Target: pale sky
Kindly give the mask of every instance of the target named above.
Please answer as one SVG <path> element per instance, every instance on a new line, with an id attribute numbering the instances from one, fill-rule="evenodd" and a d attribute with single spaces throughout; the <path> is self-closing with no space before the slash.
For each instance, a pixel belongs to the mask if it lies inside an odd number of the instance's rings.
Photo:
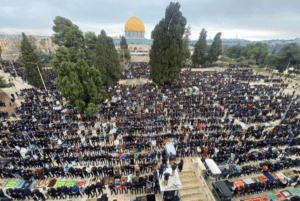
<path id="1" fill-rule="evenodd" d="M 151 38 L 151 32 L 160 19 L 164 17 L 166 8 L 170 2 L 165 0 L 153 0 L 149 1 L 141 0 L 25 0 L 1 0 L 0 13 L 0 33 L 14 34 L 24 32 L 29 35 L 52 35 L 53 19 L 57 16 L 68 18 L 84 32 L 93 31 L 98 35 L 103 28 L 109 36 L 119 36 L 124 34 L 124 27 L 127 20 L 134 15 L 142 20 L 144 24 L 147 38 Z M 206 29 L 208 33 L 208 39 L 213 37 L 218 32 L 222 32 L 222 39 L 237 38 L 251 40 L 286 39 L 293 39 L 299 37 L 300 29 L 300 0 L 191 0 L 185 0 L 180 2 L 182 15 L 186 17 L 188 23 L 191 27 L 192 34 L 191 39 L 196 41 L 202 28 Z"/>

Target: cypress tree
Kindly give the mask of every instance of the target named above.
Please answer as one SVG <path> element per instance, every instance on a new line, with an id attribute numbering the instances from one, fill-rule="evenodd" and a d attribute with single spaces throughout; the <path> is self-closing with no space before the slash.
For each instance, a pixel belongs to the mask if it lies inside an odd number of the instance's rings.
<path id="1" fill-rule="evenodd" d="M 157 24 L 151 34 L 153 41 L 149 55 L 150 59 L 150 77 L 154 83 L 161 84 L 170 84 L 174 82 L 181 70 L 185 56 L 183 45 L 183 35 L 185 31 L 186 19 L 179 10 L 180 8 L 180 4 L 171 2 L 169 6 L 166 9 L 165 17 Z"/>
<path id="2" fill-rule="evenodd" d="M 194 53 L 192 57 L 193 64 L 196 65 L 196 64 L 205 65 L 207 62 L 207 43 L 206 39 L 207 35 L 207 31 L 203 28 L 200 34 L 200 36 L 197 42 L 196 41 Z"/>
<path id="3" fill-rule="evenodd" d="M 97 104 L 104 101 L 107 97 L 106 93 L 101 89 L 103 85 L 100 72 L 96 68 L 90 67 L 81 59 L 78 59 L 77 63 L 67 62 L 65 61 L 61 63 L 59 68 L 56 69 L 57 77 L 56 81 L 58 85 L 58 88 L 61 92 L 63 96 L 69 98 L 70 104 L 76 107 L 80 112 L 85 111 L 86 115 L 91 116 L 96 116 L 100 108 Z"/>
<path id="4" fill-rule="evenodd" d="M 220 32 L 218 33 L 217 33 L 209 50 L 208 58 L 210 63 L 212 63 L 218 60 L 218 56 L 222 54 L 222 47 L 221 32 Z"/>
<path id="5" fill-rule="evenodd" d="M 46 77 L 41 67 L 41 64 L 37 62 L 39 62 L 40 61 L 39 56 L 35 53 L 34 49 L 29 42 L 25 33 L 22 33 L 21 50 L 23 64 L 25 69 L 25 76 L 30 84 L 37 87 L 41 86 L 43 84 L 38 70 L 39 67 L 39 69 L 41 73 L 44 80 L 45 80 L 45 76 Z M 38 66 L 38 68 L 37 69 L 37 64 Z"/>
<path id="6" fill-rule="evenodd" d="M 128 60 L 130 60 L 131 57 L 130 52 L 128 49 L 128 46 L 126 38 L 123 36 L 121 38 L 120 45 L 122 52 L 123 57 L 123 61 L 125 61 L 125 59 Z"/>
<path id="7" fill-rule="evenodd" d="M 97 40 L 96 51 L 95 66 L 100 72 L 102 76 L 102 80 L 104 85 L 109 85 L 109 86 L 115 83 L 120 79 L 121 71 L 120 63 L 118 57 L 118 53 L 116 49 L 115 48 L 114 43 L 112 38 L 107 36 L 104 30 L 102 30 L 100 35 L 99 35 Z"/>

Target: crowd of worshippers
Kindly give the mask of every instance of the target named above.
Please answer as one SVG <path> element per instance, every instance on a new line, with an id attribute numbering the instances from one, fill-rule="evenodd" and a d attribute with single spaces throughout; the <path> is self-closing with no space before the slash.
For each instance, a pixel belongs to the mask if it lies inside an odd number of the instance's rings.
<path id="1" fill-rule="evenodd" d="M 83 187 L 76 186 L 72 187 L 68 187 L 64 186 L 60 187 L 50 187 L 52 188 L 45 187 L 41 189 L 32 189 L 27 187 L 20 189 L 12 188 L 8 188 L 6 191 L 6 195 L 7 195 L 13 199 L 25 200 L 26 199 L 41 200 L 43 201 L 49 199 L 71 199 L 74 197 L 76 198 L 85 196 L 88 198 L 89 196 L 93 197 L 102 194 L 100 201 L 108 201 L 108 197 L 106 193 L 103 193 L 103 187 L 105 190 L 105 186 L 103 186 L 99 181 L 97 184 L 93 184 L 89 186 Z M 7 198 L 1 189 L 0 194 L 1 197 L 5 197 Z"/>
<path id="2" fill-rule="evenodd" d="M 184 68 L 207 68 L 220 67 L 220 64 L 208 64 L 204 65 L 196 64 L 197 65 L 189 66 L 184 65 Z"/>
<path id="3" fill-rule="evenodd" d="M 299 111 L 299 103 L 294 101 L 300 97 L 294 93 L 286 94 L 282 92 L 282 88 L 265 85 L 250 85 L 249 82 L 256 82 L 262 79 L 268 79 L 268 76 L 256 75 L 250 70 L 244 70 L 229 68 L 223 72 L 194 72 L 187 70 L 181 73 L 172 85 L 158 86 L 151 83 L 137 86 L 128 86 L 120 84 L 104 87 L 108 95 L 108 100 L 102 106 L 97 118 L 86 118 L 73 107 L 67 104 L 67 100 L 57 91 L 56 85 L 52 82 L 55 77 L 54 70 L 46 69 L 48 93 L 41 86 L 41 91 L 34 88 L 22 90 L 17 95 L 25 99 L 15 112 L 22 120 L 4 121 L 0 123 L 1 143 L 1 156 L 7 160 L 6 167 L 12 165 L 24 167 L 34 167 L 53 168 L 52 159 L 60 166 L 74 162 L 93 166 L 103 162 L 102 167 L 106 161 L 110 169 L 117 164 L 122 172 L 122 165 L 126 174 L 126 164 L 129 172 L 138 165 L 139 169 L 152 170 L 153 163 L 173 163 L 173 157 L 201 156 L 214 158 L 218 163 L 240 163 L 262 157 L 247 155 L 250 149 L 260 147 L 286 145 L 294 146 L 299 144 L 299 121 L 296 117 Z M 235 123 L 235 118 L 252 123 L 261 123 L 269 120 L 278 120 L 284 117 L 282 124 L 269 131 L 265 131 L 264 126 L 256 126 L 243 130 L 242 126 Z M 176 156 L 166 154 L 161 150 L 167 141 L 173 143 L 176 149 Z M 148 151 L 148 157 L 136 152 Z M 277 158 L 274 152 L 264 156 Z M 83 121 L 84 130 L 78 129 Z M 26 153 L 20 154 L 25 149 Z M 125 159 L 125 164 L 120 163 Z"/>
<path id="4" fill-rule="evenodd" d="M 120 79 L 129 79 L 138 78 L 136 79 L 143 78 L 149 78 L 150 74 L 149 67 L 149 63 L 147 62 L 129 62 L 127 65 L 127 69 L 121 74 Z"/>
<path id="5" fill-rule="evenodd" d="M 242 176 L 251 175 L 253 174 L 262 172 L 262 167 L 267 165 L 269 173 L 270 172 L 275 172 L 285 170 L 285 169 L 296 168 L 300 166 L 300 159 L 298 158 L 294 159 L 290 158 L 281 158 L 280 160 L 274 161 L 261 161 L 257 164 L 245 165 L 237 167 L 237 166 L 232 164 L 227 167 L 224 167 L 224 166 L 220 168 L 222 172 L 218 178 L 219 179 L 227 179 L 238 178 Z M 211 172 L 209 169 L 206 173 L 210 176 Z"/>

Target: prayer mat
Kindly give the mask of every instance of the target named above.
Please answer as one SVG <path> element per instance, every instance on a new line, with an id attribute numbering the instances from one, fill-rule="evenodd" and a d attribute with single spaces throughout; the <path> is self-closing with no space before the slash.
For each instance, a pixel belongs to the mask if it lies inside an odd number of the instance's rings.
<path id="1" fill-rule="evenodd" d="M 266 176 L 261 176 L 257 178 L 259 179 L 259 180 L 263 182 L 267 182 L 268 180 Z"/>
<path id="2" fill-rule="evenodd" d="M 271 175 L 275 180 L 279 179 L 277 175 L 275 173 L 271 173 Z"/>
<path id="3" fill-rule="evenodd" d="M 300 193 L 297 189 L 293 188 L 288 189 L 288 191 L 294 196 L 299 195 Z"/>
<path id="4" fill-rule="evenodd" d="M 277 201 L 276 197 L 273 195 L 268 195 L 269 200 L 276 201 Z"/>
<path id="5" fill-rule="evenodd" d="M 79 181 L 77 181 L 75 185 L 80 186 L 84 186 L 86 182 L 87 181 L 81 180 Z"/>
<path id="6" fill-rule="evenodd" d="M 281 193 L 278 193 L 273 195 L 275 196 L 277 200 L 281 200 L 285 198 Z"/>
<path id="7" fill-rule="evenodd" d="M 279 179 L 283 179 L 287 178 L 284 174 L 280 173 L 275 174 L 277 175 Z"/>
<path id="8" fill-rule="evenodd" d="M 293 171 L 288 172 L 293 176 L 296 176 L 300 174 L 298 173 L 296 173 Z"/>
<path id="9" fill-rule="evenodd" d="M 280 191 L 281 194 L 286 198 L 292 197 L 292 194 L 287 190 L 283 190 L 285 191 Z"/>
<path id="10" fill-rule="evenodd" d="M 64 185 L 67 187 L 74 187 L 76 183 L 76 181 L 66 181 Z"/>
<path id="11" fill-rule="evenodd" d="M 253 201 L 253 199 L 251 198 L 249 199 L 245 199 L 242 201 Z"/>
<path id="12" fill-rule="evenodd" d="M 261 196 L 260 199 L 261 197 L 261 201 L 270 201 L 268 197 L 266 196 Z"/>
<path id="13" fill-rule="evenodd" d="M 57 181 L 53 187 L 61 187 L 65 185 L 65 181 Z"/>
<path id="14" fill-rule="evenodd" d="M 36 188 L 34 187 L 38 184 L 39 180 L 33 180 L 30 186 L 30 188 Z"/>
<path id="15" fill-rule="evenodd" d="M 284 175 L 288 177 L 292 176 L 292 173 L 290 172 L 285 172 Z"/>
<path id="16" fill-rule="evenodd" d="M 243 182 L 246 184 L 250 184 L 254 183 L 252 179 L 243 179 Z"/>
<path id="17" fill-rule="evenodd" d="M 252 198 L 252 201 L 261 201 L 261 198 L 259 197 L 255 198 Z"/>
<path id="18" fill-rule="evenodd" d="M 20 180 L 20 182 L 19 180 L 15 187 L 17 189 L 23 188 L 22 187 L 25 182 L 24 180 Z"/>
<path id="19" fill-rule="evenodd" d="M 270 173 L 266 172 L 262 173 L 271 181 L 274 181 L 275 180 L 271 175 Z"/>
<path id="20" fill-rule="evenodd" d="M 97 175 L 95 178 L 94 176 L 94 178 L 90 180 L 89 184 L 91 185 L 93 182 L 97 183 L 98 179 Z M 107 177 L 103 177 L 105 178 L 105 185 L 109 184 L 107 182 Z"/>
<path id="21" fill-rule="evenodd" d="M 11 187 L 11 188 L 15 187 L 18 182 L 19 181 L 8 181 L 6 185 L 4 186 L 7 187 Z"/>
<path id="22" fill-rule="evenodd" d="M 122 184 L 126 183 L 128 178 L 125 176 L 123 177 L 121 177 L 121 182 Z"/>
<path id="23" fill-rule="evenodd" d="M 51 179 L 48 185 L 48 187 L 53 187 L 55 184 L 57 180 L 58 179 L 52 178 L 54 179 Z"/>
<path id="24" fill-rule="evenodd" d="M 49 184 L 51 180 L 52 179 L 46 179 L 44 180 L 40 180 L 36 186 L 36 188 L 40 188 L 47 187 Z"/>
<path id="25" fill-rule="evenodd" d="M 24 186 L 23 184 L 22 188 L 30 188 L 30 186 L 32 183 L 32 181 L 25 181 Z"/>
<path id="26" fill-rule="evenodd" d="M 240 179 L 241 180 L 237 180 L 233 181 L 233 184 L 237 187 L 243 186 L 244 185 L 244 181 Z"/>
<path id="27" fill-rule="evenodd" d="M 259 182 L 260 180 L 257 178 L 252 178 L 252 179 L 254 182 L 255 183 Z"/>
<path id="28" fill-rule="evenodd" d="M 5 186 L 6 182 L 0 182 L 0 188 L 3 188 Z"/>

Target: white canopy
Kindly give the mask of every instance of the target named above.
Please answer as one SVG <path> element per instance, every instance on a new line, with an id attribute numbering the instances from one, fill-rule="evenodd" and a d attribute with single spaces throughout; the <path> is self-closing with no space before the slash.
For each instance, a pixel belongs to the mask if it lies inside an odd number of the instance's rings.
<path id="1" fill-rule="evenodd" d="M 205 162 L 208 167 L 211 171 L 212 174 L 216 175 L 221 174 L 221 171 L 217 165 L 214 161 L 215 160 L 210 159 L 206 159 Z"/>

